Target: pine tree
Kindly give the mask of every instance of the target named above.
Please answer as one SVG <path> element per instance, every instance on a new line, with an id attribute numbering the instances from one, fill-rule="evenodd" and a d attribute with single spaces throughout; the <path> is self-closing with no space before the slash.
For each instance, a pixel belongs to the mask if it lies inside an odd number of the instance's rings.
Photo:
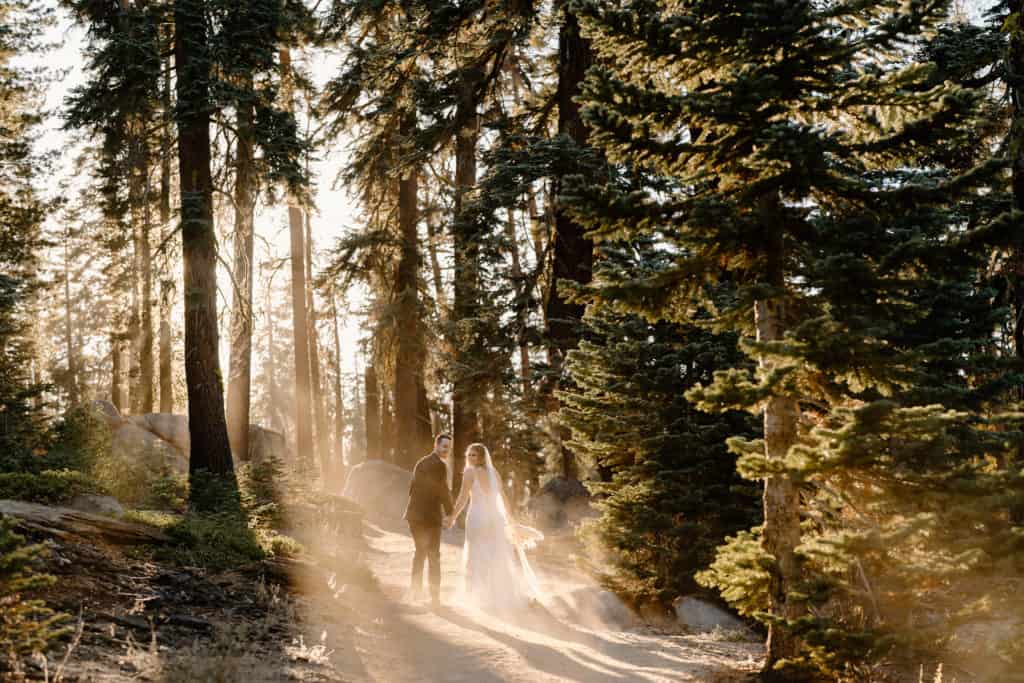
<path id="1" fill-rule="evenodd" d="M 42 224 L 47 212 L 33 181 L 44 172 L 46 162 L 35 153 L 34 147 L 43 74 L 17 65 L 13 56 L 26 52 L 41 50 L 39 31 L 51 18 L 34 3 L 18 1 L 0 7 L 0 81 L 5 85 L 0 101 L 0 470 L 16 469 L 32 460 L 32 452 L 44 445 L 46 436 L 39 401 L 43 387 L 31 371 L 35 355 L 32 332 L 34 299 L 40 291 L 39 254 L 42 247 Z"/>
<path id="2" fill-rule="evenodd" d="M 702 413 L 684 397 L 696 384 L 710 382 L 713 370 L 744 364 L 735 333 L 716 334 L 691 323 L 648 322 L 636 314 L 616 311 L 615 299 L 594 299 L 587 308 L 585 337 L 567 359 L 573 388 L 560 393 L 562 421 L 572 431 L 569 446 L 581 460 L 605 471 L 605 480 L 589 483 L 601 515 L 594 528 L 600 544 L 596 556 L 610 556 L 614 571 L 605 575 L 605 583 L 634 602 L 667 605 L 673 598 L 696 591 L 695 573 L 707 567 L 724 539 L 759 522 L 758 491 L 735 473 L 735 457 L 726 452 L 726 437 L 756 435 L 756 424 L 749 414 L 734 411 L 720 416 Z M 656 264 L 667 259 L 648 243 L 602 244 L 595 281 L 617 273 L 657 270 Z M 587 301 L 586 292 L 578 292 L 577 301 Z"/>
<path id="3" fill-rule="evenodd" d="M 729 438 L 741 475 L 764 483 L 764 526 L 727 544 L 703 580 L 769 625 L 766 677 L 789 681 L 811 669 L 852 672 L 892 653 L 896 642 L 909 660 L 923 654 L 909 645 L 934 645 L 941 629 L 903 629 L 903 615 L 958 603 L 966 620 L 982 591 L 1013 601 L 1013 595 L 968 579 L 991 574 L 1020 552 L 1014 529 L 1005 518 L 1006 500 L 1022 494 L 1020 472 L 989 461 L 1021 438 L 1015 418 L 998 414 L 1002 392 L 1015 377 L 992 352 L 990 334 L 1002 312 L 991 307 L 982 264 L 992 247 L 1007 241 L 1018 215 L 986 213 L 968 225 L 962 208 L 999 183 L 1003 160 L 986 161 L 962 173 L 938 161 L 915 167 L 921 149 L 962 136 L 972 121 L 976 99 L 949 84 L 931 87 L 929 67 L 896 57 L 944 19 L 947 3 L 665 2 L 643 0 L 612 5 L 584 3 L 579 13 L 602 63 L 587 80 L 583 116 L 610 161 L 647 176 L 640 186 L 574 184 L 572 204 L 598 241 L 648 235 L 670 255 L 659 268 L 624 271 L 593 290 L 619 307 L 682 323 L 692 323 L 690 297 L 705 295 L 707 281 L 727 282 L 736 288 L 733 303 L 715 307 L 709 326 L 743 334 L 741 346 L 759 368 L 722 370 L 686 395 L 703 410 L 747 410 L 764 414 L 763 439 Z"/>

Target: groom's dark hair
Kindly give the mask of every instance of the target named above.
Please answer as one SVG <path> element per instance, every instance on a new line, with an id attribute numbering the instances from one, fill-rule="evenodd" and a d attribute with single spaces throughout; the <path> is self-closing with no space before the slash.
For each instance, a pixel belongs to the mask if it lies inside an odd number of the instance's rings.
<path id="1" fill-rule="evenodd" d="M 447 432 L 442 432 L 437 435 L 434 439 L 434 445 L 435 447 L 439 444 L 442 439 L 447 439 L 451 442 L 453 440 L 450 434 L 446 433 Z"/>

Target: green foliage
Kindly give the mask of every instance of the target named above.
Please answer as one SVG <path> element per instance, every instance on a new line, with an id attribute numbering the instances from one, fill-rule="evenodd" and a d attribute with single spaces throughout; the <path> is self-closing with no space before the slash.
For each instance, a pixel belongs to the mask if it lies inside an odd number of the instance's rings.
<path id="1" fill-rule="evenodd" d="M 45 470 L 39 473 L 23 472 L 0 472 L 0 499 L 12 499 L 44 504 L 58 505 L 68 502 L 78 494 L 106 492 L 95 479 L 81 472 L 64 469 L 62 470 Z"/>
<path id="2" fill-rule="evenodd" d="M 702 585 L 720 589 L 725 600 L 743 616 L 752 617 L 769 612 L 769 568 L 773 560 L 763 547 L 761 541 L 761 526 L 748 531 L 741 531 L 721 545 L 715 559 L 707 569 L 697 574 L 695 579 Z"/>
<path id="3" fill-rule="evenodd" d="M 165 530 L 179 543 L 174 547 L 157 549 L 157 557 L 191 566 L 197 566 L 215 570 L 227 570 L 264 559 L 267 555 L 244 516 L 233 511 L 211 514 L 190 514 Z"/>
<path id="4" fill-rule="evenodd" d="M 572 432 L 569 448 L 601 474 L 601 481 L 589 484 L 601 514 L 594 530 L 601 542 L 596 558 L 609 557 L 614 570 L 604 578 L 608 586 L 637 602 L 670 603 L 675 597 L 695 591 L 694 574 L 712 562 L 715 548 L 728 536 L 760 521 L 760 501 L 756 490 L 736 475 L 734 459 L 726 450 L 725 438 L 734 434 L 755 435 L 757 424 L 749 414 L 738 412 L 716 415 L 699 412 L 684 396 L 689 387 L 709 379 L 714 368 L 743 362 L 734 335 L 717 335 L 692 324 L 650 323 L 632 314 L 614 312 L 614 301 L 592 301 L 586 318 L 587 334 L 577 351 L 570 352 L 568 365 L 574 388 L 559 392 L 562 419 Z M 596 278 L 617 267 L 641 267 L 655 257 L 641 245 L 606 245 Z"/>
<path id="5" fill-rule="evenodd" d="M 51 641 L 67 632 L 62 626 L 66 619 L 66 615 L 55 613 L 41 601 L 30 597 L 32 592 L 52 585 L 55 580 L 52 576 L 38 572 L 38 565 L 45 549 L 38 545 L 27 545 L 24 538 L 13 531 L 14 525 L 10 519 L 0 516 L 0 672 L 19 669 L 23 657 L 38 652 L 44 652 Z"/>
<path id="6" fill-rule="evenodd" d="M 43 460 L 50 469 L 61 467 L 87 472 L 91 471 L 100 463 L 111 458 L 111 432 L 102 414 L 95 408 L 89 405 L 80 405 L 70 409 L 54 427 L 53 443 Z"/>
<path id="7" fill-rule="evenodd" d="M 950 613 L 964 624 L 988 618 L 979 605 L 998 604 L 1009 613 L 1020 613 L 1021 528 L 1008 513 L 1024 498 L 1024 481 L 1016 461 L 1023 442 L 1019 415 L 1003 413 L 1010 390 L 1022 380 L 1020 364 L 997 351 L 993 333 L 1006 323 L 989 263 L 1019 241 L 1020 214 L 1005 212 L 1005 160 L 986 156 L 995 144 L 964 149 L 982 115 L 977 94 L 935 79 L 936 66 L 907 59 L 906 48 L 934 37 L 949 3 L 884 1 L 852 3 L 627 0 L 619 3 L 580 2 L 578 12 L 601 57 L 584 86 L 583 116 L 618 173 L 606 184 L 580 180 L 566 190 L 572 208 L 600 243 L 650 239 L 660 255 L 597 276 L 588 295 L 640 315 L 743 335 L 744 368 L 729 360 L 685 395 L 703 409 L 762 411 L 773 398 L 792 400 L 799 408 L 792 441 L 777 432 L 772 438 L 788 452 L 766 454 L 768 441 L 736 434 L 728 442 L 748 480 L 790 481 L 800 488 L 800 503 L 766 518 L 761 537 L 781 540 L 797 559 L 793 573 L 743 533 L 724 546 L 701 581 L 720 590 L 734 605 L 804 644 L 794 661 L 769 661 L 838 676 L 861 674 L 892 655 L 911 662 L 935 657 L 948 635 Z M 765 572 L 783 584 L 773 604 L 765 604 Z M 930 45 L 948 72 L 964 73 L 940 44 Z M 779 531 L 793 513 L 801 520 L 798 543 Z M 715 302 L 710 281 L 732 287 L 731 299 Z M 992 54 L 992 40 L 977 39 L 977 54 Z M 694 301 L 703 299 L 711 319 L 701 321 Z M 771 341 L 751 339 L 760 322 Z"/>

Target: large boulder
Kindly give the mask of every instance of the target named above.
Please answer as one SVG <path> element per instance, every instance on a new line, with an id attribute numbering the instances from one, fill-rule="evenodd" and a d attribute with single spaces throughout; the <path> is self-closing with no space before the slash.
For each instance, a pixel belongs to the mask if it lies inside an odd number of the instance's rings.
<path id="1" fill-rule="evenodd" d="M 552 531 L 576 526 L 583 520 L 597 515 L 591 504 L 591 497 L 585 486 L 579 481 L 558 477 L 550 480 L 542 487 L 539 493 L 530 499 L 528 509 L 536 526 L 545 531 Z"/>
<path id="2" fill-rule="evenodd" d="M 148 413 L 129 417 L 128 419 L 136 425 L 152 433 L 169 444 L 181 453 L 186 454 L 190 453 L 190 436 L 187 416 L 167 413 Z"/>
<path id="3" fill-rule="evenodd" d="M 114 497 L 94 494 L 78 494 L 68 503 L 67 507 L 76 510 L 89 513 L 119 517 L 124 513 L 124 509 L 120 502 Z"/>
<path id="4" fill-rule="evenodd" d="M 178 450 L 174 445 L 141 426 L 139 422 L 129 420 L 113 431 L 111 439 L 111 453 L 116 458 L 131 462 L 141 462 L 155 470 L 165 466 L 178 473 L 188 473 L 188 451 Z"/>
<path id="5" fill-rule="evenodd" d="M 255 425 L 249 425 L 249 441 L 247 458 L 252 464 L 257 465 L 273 459 L 283 463 L 288 460 L 288 452 L 286 440 L 284 434 Z"/>
<path id="6" fill-rule="evenodd" d="M 691 633 L 702 633 L 719 631 L 748 633 L 749 629 L 743 621 L 720 607 L 700 599 L 684 595 L 673 604 L 678 624 Z"/>
<path id="7" fill-rule="evenodd" d="M 408 500 L 408 492 L 411 479 L 411 472 L 395 465 L 381 460 L 368 460 L 352 468 L 348 475 L 342 495 L 362 506 L 367 512 L 379 514 L 389 518 L 398 519 L 402 517 Z"/>

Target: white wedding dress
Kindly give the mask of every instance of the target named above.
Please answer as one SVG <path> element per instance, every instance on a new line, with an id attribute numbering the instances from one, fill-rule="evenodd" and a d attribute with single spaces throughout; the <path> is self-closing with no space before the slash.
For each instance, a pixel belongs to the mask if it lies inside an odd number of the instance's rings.
<path id="1" fill-rule="evenodd" d="M 469 468 L 466 474 L 472 473 L 471 497 L 466 522 L 466 532 L 463 558 L 466 600 L 480 608 L 503 611 L 514 610 L 527 606 L 531 601 L 540 599 L 538 581 L 523 551 L 524 546 L 529 547 L 544 536 L 535 530 L 514 523 L 509 517 L 500 494 L 498 477 L 487 455 L 487 466 Z"/>

